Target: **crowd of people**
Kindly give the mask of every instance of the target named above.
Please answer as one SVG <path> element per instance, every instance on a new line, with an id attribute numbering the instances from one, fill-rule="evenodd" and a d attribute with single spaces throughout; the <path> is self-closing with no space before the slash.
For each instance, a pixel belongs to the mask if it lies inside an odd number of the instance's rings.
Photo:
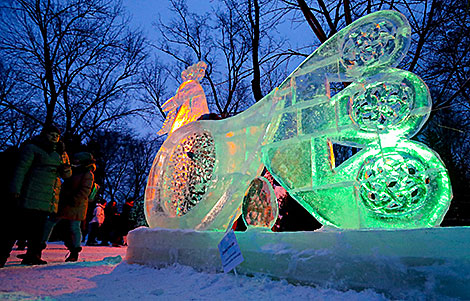
<path id="1" fill-rule="evenodd" d="M 130 216 L 134 204 L 133 200 L 127 200 L 119 213 L 117 201 L 107 202 L 96 193 L 100 186 L 95 183 L 96 160 L 90 152 L 77 152 L 69 159 L 64 144 L 60 139 L 60 130 L 54 126 L 48 126 L 43 129 L 40 134 L 23 143 L 19 149 L 11 148 L 1 153 L 0 161 L 3 165 L 4 169 L 0 183 L 6 192 L 0 213 L 0 230 L 4 239 L 0 240 L 0 267 L 4 266 L 16 241 L 19 249 L 25 249 L 25 241 L 27 250 L 25 254 L 18 255 L 22 260 L 22 264 L 29 265 L 47 264 L 40 256 L 55 229 L 69 251 L 66 261 L 77 261 L 84 242 L 88 246 L 115 246 L 127 245 L 127 234 L 133 227 Z M 285 197 L 280 202 L 279 217 L 272 231 L 283 231 L 314 230 L 321 225 L 292 199 Z M 236 229 L 241 231 L 244 225 L 240 221 Z M 305 214 L 300 220 L 307 221 L 303 224 L 299 222 L 300 214 Z M 270 181 L 272 185 L 277 184 Z"/>
<path id="2" fill-rule="evenodd" d="M 86 245 L 107 245 L 118 246 L 127 244 L 126 235 L 131 229 L 130 216 L 133 205 L 133 200 L 127 200 L 119 214 L 116 201 L 107 202 L 96 195 L 100 185 L 95 184 L 94 174 L 96 167 L 96 161 L 90 152 L 76 152 L 70 160 L 63 143 L 60 139 L 60 130 L 54 126 L 47 126 L 36 136 L 23 143 L 19 149 L 11 148 L 1 153 L 1 160 L 5 169 L 0 182 L 6 192 L 0 216 L 0 230 L 4 239 L 0 241 L 0 267 L 4 266 L 17 240 L 20 249 L 26 240 L 27 253 L 18 255 L 24 265 L 38 265 L 48 263 L 41 258 L 42 252 L 46 247 L 53 231 L 58 225 L 62 226 L 62 239 L 69 252 L 65 261 L 77 261 L 87 233 Z"/>
<path id="3" fill-rule="evenodd" d="M 96 204 L 89 226 L 88 238 L 86 242 L 86 246 L 107 246 L 111 245 L 114 247 L 127 246 L 127 234 L 133 228 L 133 224 L 131 221 L 131 211 L 134 205 L 134 200 L 127 200 L 122 208 L 121 213 L 118 212 L 116 200 L 108 203 L 102 199 L 96 203 Z M 101 242 L 97 243 L 99 239 Z"/>

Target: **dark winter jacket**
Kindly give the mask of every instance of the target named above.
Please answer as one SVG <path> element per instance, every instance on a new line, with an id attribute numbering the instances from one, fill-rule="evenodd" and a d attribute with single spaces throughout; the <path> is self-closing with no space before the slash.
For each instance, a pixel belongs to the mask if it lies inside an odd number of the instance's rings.
<path id="1" fill-rule="evenodd" d="M 122 211 L 120 217 L 120 234 L 123 236 L 127 235 L 130 230 L 132 229 L 131 212 L 135 203 L 132 201 L 126 201 L 124 205 L 123 206 Z"/>
<path id="2" fill-rule="evenodd" d="M 40 210 L 53 213 L 57 213 L 58 207 L 59 195 L 61 187 L 61 182 L 60 177 L 67 178 L 71 176 L 70 162 L 61 142 L 55 144 L 50 142 L 43 136 L 36 136 L 31 139 L 31 142 L 22 147 L 18 162 L 10 187 L 10 192 L 16 194 L 20 194 L 20 204 L 23 208 Z"/>
<path id="3" fill-rule="evenodd" d="M 97 167 L 93 164 L 85 166 L 81 166 L 74 168 L 72 177 L 64 181 L 60 197 L 58 217 L 63 219 L 76 220 L 80 221 L 85 220 L 88 206 L 88 197 L 90 194 L 93 186 L 94 178 L 94 172 Z"/>
<path id="4" fill-rule="evenodd" d="M 0 175 L 0 190 L 7 192 L 10 190 L 10 182 L 15 171 L 20 152 L 18 148 L 13 146 L 7 149 L 7 150 L 0 152 L 0 164 L 2 167 L 2 172 Z"/>
<path id="5" fill-rule="evenodd" d="M 107 231 L 109 232 L 116 231 L 116 226 L 118 226 L 118 222 L 119 216 L 116 204 L 117 203 L 113 201 L 109 201 L 111 202 L 108 202 L 104 210 L 105 215 L 105 219 L 103 225 L 102 224 L 104 230 L 102 231 Z"/>

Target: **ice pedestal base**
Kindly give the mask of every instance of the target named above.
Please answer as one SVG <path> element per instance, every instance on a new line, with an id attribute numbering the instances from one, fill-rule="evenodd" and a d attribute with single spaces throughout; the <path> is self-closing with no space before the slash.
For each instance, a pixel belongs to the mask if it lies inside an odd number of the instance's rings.
<path id="1" fill-rule="evenodd" d="M 237 273 L 249 275 L 263 274 L 276 278 L 286 279 L 295 283 L 314 285 L 342 290 L 353 289 L 358 290 L 370 288 L 396 299 L 436 297 L 470 299 L 470 227 L 456 227 L 407 230 L 347 230 L 338 230 L 311 232 L 289 232 L 279 233 L 252 231 L 235 233 L 245 261 L 237 269 Z M 162 267 L 176 263 L 193 267 L 198 270 L 210 272 L 222 272 L 222 267 L 217 246 L 225 233 L 219 232 L 204 232 L 188 230 L 151 229 L 142 227 L 130 232 L 128 238 L 127 262 Z"/>

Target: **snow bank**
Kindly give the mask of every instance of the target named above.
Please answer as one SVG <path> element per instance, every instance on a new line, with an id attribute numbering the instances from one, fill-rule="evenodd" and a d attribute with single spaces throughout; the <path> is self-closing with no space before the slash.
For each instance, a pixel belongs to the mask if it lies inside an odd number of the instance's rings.
<path id="1" fill-rule="evenodd" d="M 291 282 L 342 290 L 354 289 L 359 291 L 370 288 L 391 298 L 403 299 L 417 297 L 470 299 L 470 247 L 470 227 L 465 227 L 406 230 L 347 230 L 327 230 L 312 232 L 290 232 L 278 233 L 254 231 L 235 232 L 245 261 L 237 268 L 237 272 L 248 275 L 264 275 L 287 280 Z M 217 246 L 225 233 L 219 232 L 203 232 L 188 230 L 151 229 L 141 227 L 129 233 L 129 245 L 126 257 L 127 263 L 135 263 L 158 267 L 164 267 L 177 263 L 193 267 L 199 271 L 214 272 L 221 272 L 222 268 Z"/>

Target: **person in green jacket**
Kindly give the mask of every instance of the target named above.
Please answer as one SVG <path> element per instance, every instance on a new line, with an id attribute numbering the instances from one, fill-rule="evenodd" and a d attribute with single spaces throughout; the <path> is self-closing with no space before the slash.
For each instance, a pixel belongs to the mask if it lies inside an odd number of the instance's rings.
<path id="1" fill-rule="evenodd" d="M 95 160 L 92 154 L 87 152 L 81 152 L 73 155 L 72 166 L 73 175 L 64 181 L 60 196 L 59 207 L 57 216 L 51 216 L 46 223 L 43 239 L 44 244 L 48 241 L 55 225 L 61 220 L 66 220 L 67 232 L 64 242 L 70 253 L 65 262 L 78 261 L 79 252 L 82 250 L 81 245 L 81 230 L 80 225 L 81 221 L 85 220 L 88 206 L 88 198 L 92 190 L 94 179 L 93 173 L 96 169 Z"/>
<path id="2" fill-rule="evenodd" d="M 47 262 L 41 259 L 41 254 L 44 247 L 42 243 L 42 239 L 45 225 L 49 215 L 57 213 L 61 183 L 61 178 L 67 178 L 71 176 L 72 172 L 70 162 L 63 143 L 59 141 L 60 137 L 60 130 L 54 126 L 48 126 L 43 128 L 40 135 L 33 137 L 29 143 L 22 147 L 19 159 L 12 180 L 10 187 L 10 194 L 12 198 L 17 200 L 21 209 L 21 217 L 19 222 L 22 224 L 25 236 L 28 242 L 28 249 L 22 263 L 27 265 L 46 264 Z"/>

